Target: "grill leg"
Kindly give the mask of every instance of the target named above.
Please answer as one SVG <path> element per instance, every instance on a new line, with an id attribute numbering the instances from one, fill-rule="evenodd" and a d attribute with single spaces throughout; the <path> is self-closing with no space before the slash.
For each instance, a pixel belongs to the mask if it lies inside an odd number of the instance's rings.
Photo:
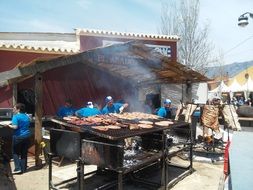
<path id="1" fill-rule="evenodd" d="M 79 183 L 78 181 L 79 190 L 84 190 L 84 162 L 82 160 L 78 160 L 77 165 L 77 169 L 78 167 L 77 172 L 78 179 Z"/>
<path id="2" fill-rule="evenodd" d="M 214 135 L 214 130 L 212 130 L 212 148 L 214 153 L 215 151 L 215 143 L 214 140 L 215 142 Z"/>
<path id="3" fill-rule="evenodd" d="M 49 173 L 48 172 L 49 177 L 48 180 L 49 190 L 51 189 L 52 174 L 52 157 L 49 153 L 48 156 L 48 165 L 49 171 L 48 169 Z"/>
<path id="4" fill-rule="evenodd" d="M 190 153 L 190 166 L 189 167 L 191 171 L 193 167 L 193 143 L 195 142 L 190 142 L 190 151 L 189 149 Z"/>
<path id="5" fill-rule="evenodd" d="M 48 153 L 48 169 L 49 167 L 48 174 L 48 180 L 49 190 L 54 189 L 56 189 L 55 185 L 53 184 L 52 177 L 52 161 L 53 155 L 50 153 Z"/>
<path id="6" fill-rule="evenodd" d="M 76 160 L 77 168 L 76 170 L 77 174 L 77 179 L 78 189 L 80 190 L 81 188 L 81 177 L 80 172 L 81 174 L 80 170 L 81 164 L 80 165 L 80 160 Z"/>
<path id="7" fill-rule="evenodd" d="M 162 150 L 163 154 L 162 152 L 163 155 L 161 161 L 162 166 L 161 181 L 161 186 L 164 186 L 164 189 L 166 190 L 167 176 L 167 169 L 165 161 L 166 161 L 166 139 L 167 141 L 166 136 L 166 135 L 167 134 L 163 133 L 162 138 L 162 142 L 163 142 L 162 146 Z"/>
<path id="8" fill-rule="evenodd" d="M 118 171 L 118 190 L 123 190 L 123 171 Z"/>
<path id="9" fill-rule="evenodd" d="M 228 137 L 227 141 L 230 142 L 229 127 L 228 125 L 227 127 Z"/>

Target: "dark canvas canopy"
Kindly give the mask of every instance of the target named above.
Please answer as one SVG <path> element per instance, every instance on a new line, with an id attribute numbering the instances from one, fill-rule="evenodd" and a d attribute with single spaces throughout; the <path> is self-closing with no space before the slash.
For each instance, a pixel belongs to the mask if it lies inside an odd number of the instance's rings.
<path id="1" fill-rule="evenodd" d="M 0 86 L 4 86 L 15 83 L 19 83 L 19 90 L 33 88 L 34 86 L 33 77 L 38 73 L 42 73 L 43 79 L 43 106 L 44 114 L 54 114 L 57 108 L 63 104 L 65 98 L 70 98 L 76 101 L 76 106 L 79 107 L 83 106 L 84 102 L 91 100 L 96 102 L 103 106 L 104 96 L 111 95 L 118 99 L 124 99 L 138 96 L 135 91 L 139 87 L 152 84 L 169 83 L 203 82 L 209 79 L 197 72 L 192 70 L 177 62 L 172 62 L 169 57 L 164 56 L 155 50 L 139 42 L 130 42 L 103 47 L 94 49 L 80 53 L 46 60 L 36 60 L 28 64 L 22 65 L 12 70 L 0 73 Z"/>
<path id="2" fill-rule="evenodd" d="M 23 80 L 34 75 L 39 72 L 40 73 L 56 68 L 77 63 L 80 64 L 84 64 L 96 69 L 101 70 L 110 74 L 121 78 L 125 80 L 131 80 L 136 85 L 140 85 L 148 83 L 182 83 L 187 81 L 194 82 L 201 82 L 209 80 L 204 75 L 192 70 L 177 62 L 172 62 L 169 57 L 164 56 L 155 50 L 139 42 L 129 42 L 125 43 L 119 44 L 94 49 L 73 55 L 65 56 L 48 60 L 37 60 L 27 65 L 18 67 L 10 71 L 1 73 L 0 80 L 0 85 L 2 86 Z"/>

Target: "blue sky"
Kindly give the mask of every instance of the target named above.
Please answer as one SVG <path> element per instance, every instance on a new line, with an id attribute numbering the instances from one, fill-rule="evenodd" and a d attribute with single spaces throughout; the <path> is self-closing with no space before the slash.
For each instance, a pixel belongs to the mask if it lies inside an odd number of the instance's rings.
<path id="1" fill-rule="evenodd" d="M 0 22 L 0 32 L 74 32 L 73 28 L 82 28 L 106 30 L 110 30 L 124 32 L 153 33 L 157 33 L 160 24 L 161 8 L 161 0 L 45 0 L 41 1 L 37 0 L 0 0 L 1 13 Z M 253 0 L 200 0 L 200 24 L 209 22 L 210 31 L 209 40 L 214 44 L 216 53 L 220 52 L 224 54 L 224 64 L 244 61 L 253 60 L 253 19 L 249 19 L 250 24 L 244 28 L 237 27 L 237 20 L 240 15 L 245 12 L 253 12 Z"/>

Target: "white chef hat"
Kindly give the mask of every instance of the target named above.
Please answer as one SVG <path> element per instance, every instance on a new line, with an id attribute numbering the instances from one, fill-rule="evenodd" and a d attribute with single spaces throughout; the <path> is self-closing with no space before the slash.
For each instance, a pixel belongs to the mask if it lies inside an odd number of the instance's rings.
<path id="1" fill-rule="evenodd" d="M 87 107 L 92 108 L 93 108 L 93 104 L 90 100 L 88 103 L 87 101 Z"/>

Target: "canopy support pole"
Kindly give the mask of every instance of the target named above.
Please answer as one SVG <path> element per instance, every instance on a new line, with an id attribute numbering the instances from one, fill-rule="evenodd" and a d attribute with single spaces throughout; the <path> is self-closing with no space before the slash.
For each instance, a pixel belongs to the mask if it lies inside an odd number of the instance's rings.
<path id="1" fill-rule="evenodd" d="M 17 83 L 13 83 L 12 87 L 13 91 L 12 89 L 13 93 L 13 95 L 12 102 L 13 106 L 17 104 L 17 93 L 18 95 L 17 90 Z"/>
<path id="2" fill-rule="evenodd" d="M 42 137 L 42 98 L 43 91 L 42 80 L 43 82 L 41 73 L 37 73 L 35 76 L 35 166 L 39 168 L 42 167 L 42 161 L 39 157 L 42 151 L 41 147 Z"/>

